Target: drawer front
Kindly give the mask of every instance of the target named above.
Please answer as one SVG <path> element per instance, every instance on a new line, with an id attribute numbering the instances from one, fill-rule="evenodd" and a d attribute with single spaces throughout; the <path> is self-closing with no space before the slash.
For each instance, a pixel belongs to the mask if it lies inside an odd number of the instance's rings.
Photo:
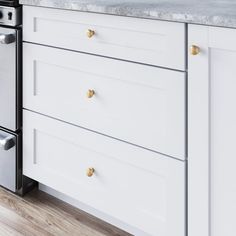
<path id="1" fill-rule="evenodd" d="M 23 36 L 25 41 L 48 45 L 97 54 L 117 58 L 165 67 L 181 70 L 185 70 L 185 23 L 180 23 L 159 21 L 99 14 L 53 9 L 24 6 L 24 32 Z M 95 33 L 90 39 L 87 35 L 87 30 L 93 30 Z"/>
<path id="2" fill-rule="evenodd" d="M 58 49 L 24 43 L 24 84 L 23 101 L 24 108 L 35 111 L 117 138 L 137 145 L 181 159 L 185 159 L 185 73 L 168 70 L 127 62 Z M 89 90 L 96 92 L 91 98 L 86 97 Z"/>
<path id="3" fill-rule="evenodd" d="M 74 198 L 94 208 L 133 226 L 142 230 L 150 235 L 173 236 L 184 236 L 185 221 L 185 163 L 181 161 L 175 160 L 117 140 L 85 130 L 51 118 L 28 111 L 24 111 L 23 148 L 24 158 L 24 165 L 23 174 Z M 87 176 L 87 168 L 94 168 L 95 171 L 92 177 Z"/>

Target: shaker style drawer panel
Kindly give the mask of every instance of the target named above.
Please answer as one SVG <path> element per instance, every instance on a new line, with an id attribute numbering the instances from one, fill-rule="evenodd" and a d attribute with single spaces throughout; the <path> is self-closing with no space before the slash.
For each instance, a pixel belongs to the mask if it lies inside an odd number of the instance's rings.
<path id="1" fill-rule="evenodd" d="M 23 139 L 24 165 L 23 174 L 36 180 L 54 189 L 70 196 L 94 208 L 131 225 L 142 230 L 149 235 L 173 236 L 183 236 L 185 227 L 185 162 L 172 159 L 120 141 L 82 129 L 54 119 L 28 111 L 24 111 L 24 124 Z"/>
<path id="2" fill-rule="evenodd" d="M 24 51 L 23 106 L 28 109 L 78 125 L 125 141 L 162 153 L 181 159 L 185 159 L 185 73 L 168 70 L 127 62 L 58 49 L 24 43 Z"/>
<path id="3" fill-rule="evenodd" d="M 25 41 L 59 47 L 96 54 L 133 61 L 181 70 L 185 70 L 185 23 L 168 22 L 153 20 L 142 19 L 99 14 L 63 10 L 25 6 L 23 18 L 24 26 L 24 32 L 23 36 Z"/>

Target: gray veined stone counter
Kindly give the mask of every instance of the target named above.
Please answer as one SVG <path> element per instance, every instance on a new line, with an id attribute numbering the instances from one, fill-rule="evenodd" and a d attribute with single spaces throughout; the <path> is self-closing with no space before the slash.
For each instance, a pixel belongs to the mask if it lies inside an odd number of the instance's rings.
<path id="1" fill-rule="evenodd" d="M 200 24 L 217 26 L 232 27 L 236 28 L 236 0 L 20 0 L 20 4 L 57 8 L 91 12 L 111 14 L 123 16 L 130 16 L 134 17 L 155 19 Z"/>

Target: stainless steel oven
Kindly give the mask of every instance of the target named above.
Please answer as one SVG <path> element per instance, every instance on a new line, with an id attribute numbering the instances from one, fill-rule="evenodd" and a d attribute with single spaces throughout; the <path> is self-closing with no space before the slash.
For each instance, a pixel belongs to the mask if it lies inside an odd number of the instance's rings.
<path id="1" fill-rule="evenodd" d="M 22 94 L 22 40 L 21 17 L 21 7 L 12 7 L 0 6 L 0 186 L 22 195 L 32 187 L 34 186 L 35 182 L 28 178 L 23 176 L 22 171 Z"/>
<path id="2" fill-rule="evenodd" d="M 21 128 L 21 113 L 20 109 L 21 105 L 21 71 L 20 73 L 21 62 L 20 41 L 21 29 L 16 29 L 6 28 L 0 27 L 0 113 L 0 126 L 10 130 L 15 131 Z"/>
<path id="3" fill-rule="evenodd" d="M 0 185 L 14 192 L 16 192 L 20 190 L 22 185 L 21 174 L 22 176 L 22 169 L 21 164 L 22 164 L 19 158 L 21 155 L 20 144 L 21 146 L 21 135 L 19 134 L 8 131 L 0 130 Z"/>
<path id="4" fill-rule="evenodd" d="M 19 5 L 19 1 L 17 0 L 0 0 L 0 5 L 13 6 L 18 6 Z"/>

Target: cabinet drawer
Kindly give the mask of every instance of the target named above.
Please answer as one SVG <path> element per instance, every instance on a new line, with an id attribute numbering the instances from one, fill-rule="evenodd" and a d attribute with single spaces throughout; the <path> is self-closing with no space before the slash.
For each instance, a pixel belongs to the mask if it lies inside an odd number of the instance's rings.
<path id="1" fill-rule="evenodd" d="M 185 70 L 185 23 L 180 23 L 168 22 L 116 16 L 100 14 L 71 11 L 54 9 L 25 6 L 23 18 L 24 26 L 24 32 L 23 36 L 25 41 L 65 48 L 80 51 L 133 61 L 181 70 Z M 88 39 L 87 32 L 89 29 L 95 32 L 94 36 Z"/>
<path id="2" fill-rule="evenodd" d="M 137 145 L 181 159 L 185 159 L 185 73 L 168 70 L 127 62 L 58 49 L 24 43 L 24 82 L 23 102 L 24 108 L 35 111 L 108 135 Z M 86 97 L 89 90 L 95 91 L 94 97 L 90 98 Z"/>
<path id="3" fill-rule="evenodd" d="M 138 228 L 151 235 L 174 236 L 183 236 L 185 223 L 185 163 L 181 161 L 175 160 L 147 150 L 101 135 L 92 132 L 69 124 L 28 111 L 24 111 L 23 146 L 24 160 L 24 167 L 23 171 L 24 175 L 28 176 L 42 183 L 74 198 L 90 206 L 137 228 Z M 95 171 L 92 177 L 88 177 L 86 172 L 88 168 L 94 168 Z"/>

